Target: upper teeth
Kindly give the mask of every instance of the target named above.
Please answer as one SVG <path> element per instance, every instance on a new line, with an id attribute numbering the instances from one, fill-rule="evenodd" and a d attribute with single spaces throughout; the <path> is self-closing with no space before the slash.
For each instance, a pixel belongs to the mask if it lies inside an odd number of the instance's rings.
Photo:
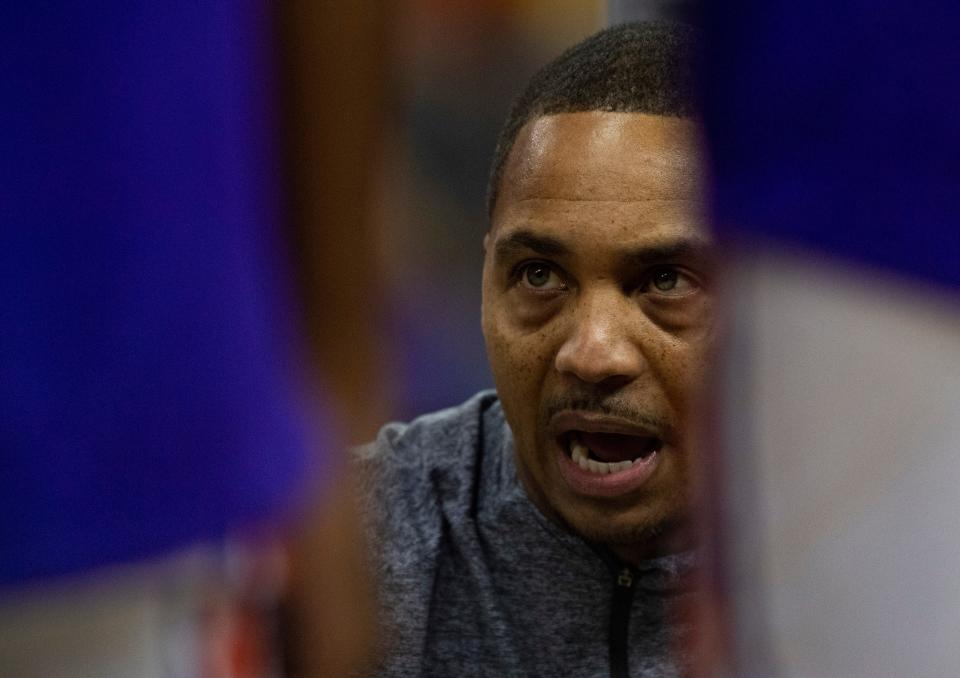
<path id="1" fill-rule="evenodd" d="M 628 469 L 633 465 L 633 461 L 629 460 L 615 463 L 610 463 L 589 459 L 590 449 L 578 439 L 573 439 L 570 446 L 572 459 L 583 469 L 594 473 L 601 474 L 613 473 Z"/>

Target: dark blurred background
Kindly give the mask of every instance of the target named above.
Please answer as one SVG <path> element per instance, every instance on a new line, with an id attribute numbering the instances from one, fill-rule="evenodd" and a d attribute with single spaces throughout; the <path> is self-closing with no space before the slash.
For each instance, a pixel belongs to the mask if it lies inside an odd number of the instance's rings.
<path id="1" fill-rule="evenodd" d="M 392 86 L 382 160 L 378 167 L 373 204 L 379 257 L 385 277 L 384 349 L 394 369 L 395 417 L 406 418 L 461 402 L 479 389 L 492 386 L 479 326 L 482 239 L 487 227 L 485 204 L 487 175 L 497 136 L 513 98 L 535 70 L 566 48 L 602 26 L 606 4 L 600 0 L 496 0 L 489 2 L 406 0 L 395 4 L 390 44 Z"/>
<path id="2" fill-rule="evenodd" d="M 318 675 L 339 675 L 367 653 L 369 609 L 344 466 L 348 443 L 369 440 L 381 425 L 461 402 L 491 382 L 478 323 L 488 161 L 511 100 L 538 66 L 604 25 L 629 19 L 676 18 L 705 26 L 704 117 L 711 159 L 714 226 L 734 251 L 733 349 L 724 356 L 719 397 L 727 427 L 705 449 L 713 537 L 714 642 L 743 675 L 957 675 L 956 500 L 960 260 L 957 9 L 884 3 L 737 0 L 702 4 L 702 23 L 691 0 L 401 0 L 204 3 L 97 2 L 0 4 L 0 275 L 3 330 L 0 355 L 0 674 L 76 676 L 79 656 L 103 666 L 122 656 L 139 666 L 155 651 L 197 660 L 198 637 L 216 648 L 257 646 L 233 621 L 253 607 L 268 618 L 278 596 L 259 594 L 287 580 L 301 623 L 294 653 Z M 236 586 L 236 541 L 244 541 L 248 566 L 274 553 L 250 533 L 290 543 L 290 579 L 250 570 Z M 209 629 L 211 600 L 229 623 Z M 155 587 L 159 580 L 175 582 L 176 597 Z M 813 491 L 834 486 L 830 504 Z"/>

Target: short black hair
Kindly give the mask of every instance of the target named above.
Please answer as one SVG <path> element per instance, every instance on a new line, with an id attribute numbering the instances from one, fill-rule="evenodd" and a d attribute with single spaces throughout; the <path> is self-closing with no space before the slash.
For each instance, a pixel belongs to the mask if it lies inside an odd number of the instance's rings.
<path id="1" fill-rule="evenodd" d="M 531 120 L 544 115 L 586 111 L 635 112 L 676 117 L 692 117 L 697 109 L 695 80 L 698 34 L 691 26 L 670 22 L 639 22 L 615 25 L 589 37 L 566 51 L 535 74 L 525 89 L 513 104 L 496 146 L 488 182 L 487 201 L 488 217 L 492 217 L 499 191 L 505 164 L 520 129 Z"/>

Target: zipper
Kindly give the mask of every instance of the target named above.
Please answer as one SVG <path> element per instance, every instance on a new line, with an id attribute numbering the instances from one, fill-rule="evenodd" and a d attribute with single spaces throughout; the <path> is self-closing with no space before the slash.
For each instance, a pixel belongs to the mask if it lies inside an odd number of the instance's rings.
<path id="1" fill-rule="evenodd" d="M 611 678 L 629 678 L 629 626 L 634 590 L 634 573 L 630 567 L 624 566 L 616 573 L 612 596 L 609 632 L 609 648 L 610 672 Z"/>

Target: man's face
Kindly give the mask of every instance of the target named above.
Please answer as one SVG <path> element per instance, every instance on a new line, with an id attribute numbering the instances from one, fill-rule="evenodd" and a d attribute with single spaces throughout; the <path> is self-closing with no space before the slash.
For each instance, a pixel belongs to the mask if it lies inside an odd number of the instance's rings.
<path id="1" fill-rule="evenodd" d="M 660 530 L 683 522 L 688 500 L 692 434 L 691 409 L 702 381 L 713 332 L 709 240 L 700 220 L 700 173 L 695 122 L 639 113 L 582 112 L 551 115 L 532 120 L 521 131 L 508 159 L 485 247 L 482 320 L 488 355 L 505 413 L 514 434 L 519 474 L 530 496 L 540 508 L 589 539 L 609 544 L 626 557 Z"/>

